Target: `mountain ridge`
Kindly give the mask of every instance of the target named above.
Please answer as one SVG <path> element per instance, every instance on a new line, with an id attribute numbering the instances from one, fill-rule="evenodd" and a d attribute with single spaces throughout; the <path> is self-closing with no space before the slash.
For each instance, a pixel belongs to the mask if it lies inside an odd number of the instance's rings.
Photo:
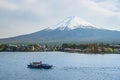
<path id="1" fill-rule="evenodd" d="M 94 42 L 102 42 L 113 41 L 111 42 L 119 41 L 120 39 L 118 36 L 120 35 L 120 31 L 113 31 L 105 29 L 100 29 L 94 26 L 88 22 L 83 20 L 82 21 L 81 23 L 81 19 L 77 17 L 72 17 L 70 18 L 71 17 L 67 18 L 67 21 L 66 19 L 62 21 L 63 22 L 59 24 L 55 27 L 51 28 L 46 28 L 37 32 L 36 32 L 30 34 L 22 35 L 14 37 L 4 39 L 0 39 L 1 44 L 3 42 L 13 42 L 11 43 L 18 42 L 40 42 L 47 41 L 45 42 L 50 41 L 67 41 L 65 42 L 70 41 L 74 41 L 72 42 L 76 41 L 81 42 L 79 41 Z"/>

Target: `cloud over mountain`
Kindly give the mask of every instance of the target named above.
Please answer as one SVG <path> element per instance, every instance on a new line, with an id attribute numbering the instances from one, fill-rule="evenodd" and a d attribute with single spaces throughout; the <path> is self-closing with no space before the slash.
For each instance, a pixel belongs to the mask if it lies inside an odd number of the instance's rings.
<path id="1" fill-rule="evenodd" d="M 120 22 L 119 24 L 120 18 L 120 1 L 118 0 L 74 0 L 74 3 L 73 0 L 34 0 L 0 0 L 0 27 L 1 27 L 0 31 L 1 33 L 0 38 L 14 36 L 22 34 L 26 34 L 40 30 L 49 26 L 51 26 L 58 22 L 62 19 L 67 16 L 71 16 L 75 15 L 80 17 L 88 21 L 96 26 L 100 28 L 104 28 L 114 30 L 120 30 Z M 27 31 L 25 30 L 26 28 L 27 30 Z"/>

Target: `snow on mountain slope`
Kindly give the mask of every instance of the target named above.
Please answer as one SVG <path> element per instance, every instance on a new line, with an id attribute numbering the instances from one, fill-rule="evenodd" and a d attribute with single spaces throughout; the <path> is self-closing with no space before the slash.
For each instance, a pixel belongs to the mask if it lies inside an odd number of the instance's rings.
<path id="1" fill-rule="evenodd" d="M 92 26 L 94 26 L 94 25 L 76 16 L 73 16 L 69 17 L 64 20 L 58 24 L 53 27 L 49 27 L 48 29 L 53 29 L 51 30 L 58 29 L 63 30 L 67 28 L 67 29 L 72 30 L 78 28 L 96 28 Z"/>
<path id="2" fill-rule="evenodd" d="M 57 25 L 51 28 L 47 28 L 43 30 L 38 31 L 30 34 L 22 35 L 10 38 L 2 39 L 0 39 L 0 43 L 6 42 L 10 43 L 11 41 L 11 43 L 30 42 L 39 42 L 43 41 L 47 42 L 51 41 L 66 42 L 70 41 L 77 42 L 75 41 L 80 42 L 119 42 L 120 38 L 120 37 L 118 37 L 120 34 L 120 32 L 118 31 L 113 31 L 104 29 L 100 29 L 86 21 L 83 20 L 78 17 L 72 16 L 74 17 L 69 17 Z"/>

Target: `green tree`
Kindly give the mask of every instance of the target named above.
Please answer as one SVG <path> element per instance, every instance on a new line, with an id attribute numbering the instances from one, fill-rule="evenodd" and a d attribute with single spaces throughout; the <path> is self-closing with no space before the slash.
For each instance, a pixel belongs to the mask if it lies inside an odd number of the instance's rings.
<path id="1" fill-rule="evenodd" d="M 8 49 L 8 45 L 6 44 L 1 44 L 0 47 L 2 51 L 6 51 Z"/>

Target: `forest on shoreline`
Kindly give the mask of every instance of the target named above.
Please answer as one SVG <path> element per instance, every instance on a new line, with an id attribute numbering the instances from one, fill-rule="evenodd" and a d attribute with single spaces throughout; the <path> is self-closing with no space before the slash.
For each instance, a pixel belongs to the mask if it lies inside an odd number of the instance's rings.
<path id="1" fill-rule="evenodd" d="M 4 51 L 11 52 L 17 52 L 15 51 L 20 52 L 37 52 L 52 51 L 58 51 L 67 52 L 71 52 L 86 53 L 120 53 L 120 44 L 112 44 L 106 43 L 108 44 L 102 43 L 97 43 L 81 44 L 65 43 L 64 43 L 61 45 L 50 45 L 46 44 L 42 45 L 38 43 L 34 43 L 36 44 L 0 44 L 0 51 L 3 52 L 3 51 L 6 52 Z"/>

